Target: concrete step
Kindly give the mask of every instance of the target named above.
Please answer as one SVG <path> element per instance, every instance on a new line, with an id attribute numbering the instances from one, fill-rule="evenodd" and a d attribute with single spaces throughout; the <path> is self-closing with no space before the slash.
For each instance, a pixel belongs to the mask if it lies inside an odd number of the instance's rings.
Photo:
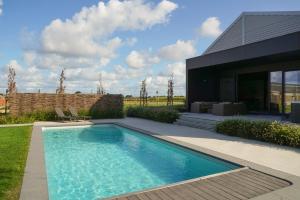
<path id="1" fill-rule="evenodd" d="M 218 123 L 218 121 L 205 119 L 193 118 L 182 116 L 179 118 L 181 120 L 193 122 L 198 123 L 203 123 L 216 125 L 214 124 Z"/>
<path id="2" fill-rule="evenodd" d="M 185 126 L 187 126 L 197 128 L 213 131 L 215 130 L 215 127 L 218 122 L 217 121 L 202 119 L 197 118 L 197 119 L 187 117 L 183 117 L 181 116 L 174 124 Z"/>

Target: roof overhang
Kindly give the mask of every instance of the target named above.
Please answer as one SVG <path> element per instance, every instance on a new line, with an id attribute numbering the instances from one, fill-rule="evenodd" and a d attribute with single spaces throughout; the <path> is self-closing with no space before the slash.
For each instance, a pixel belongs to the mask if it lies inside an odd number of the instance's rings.
<path id="1" fill-rule="evenodd" d="M 204 55 L 192 58 L 186 60 L 186 66 L 187 70 L 193 69 L 210 67 L 215 66 L 215 67 L 222 66 L 227 64 L 231 64 L 243 62 L 243 61 L 248 62 L 252 60 L 256 60 L 283 59 L 300 58 L 300 32 L 293 33 L 278 37 L 269 39 L 262 41 L 241 46 L 230 49 L 225 50 Z"/>

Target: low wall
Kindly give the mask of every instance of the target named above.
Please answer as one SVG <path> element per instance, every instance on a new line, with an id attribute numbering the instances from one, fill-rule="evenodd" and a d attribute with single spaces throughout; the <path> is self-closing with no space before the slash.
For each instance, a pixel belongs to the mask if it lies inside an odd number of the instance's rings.
<path id="1" fill-rule="evenodd" d="M 88 110 L 105 111 L 113 109 L 123 109 L 123 95 L 108 95 L 86 94 L 58 94 L 36 93 L 18 93 L 10 96 L 8 100 L 10 114 L 15 116 L 39 111 L 54 111 L 54 107 L 58 107 L 65 111 L 67 110 L 70 105 L 78 110 Z"/>

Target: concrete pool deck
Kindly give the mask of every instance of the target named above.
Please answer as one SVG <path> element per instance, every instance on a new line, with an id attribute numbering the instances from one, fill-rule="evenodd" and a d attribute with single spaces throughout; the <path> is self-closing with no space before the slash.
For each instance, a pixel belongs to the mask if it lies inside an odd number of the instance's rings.
<path id="1" fill-rule="evenodd" d="M 106 120 L 95 120 L 88 122 L 70 122 L 66 123 L 50 122 L 36 122 L 34 126 L 30 148 L 27 162 L 25 172 L 20 199 L 48 199 L 47 181 L 44 163 L 43 147 L 41 134 L 41 127 L 46 126 L 58 126 L 81 125 L 101 123 L 117 123 L 126 127 L 132 128 L 165 140 L 179 144 L 195 150 L 199 151 L 255 169 L 263 172 L 269 174 L 291 181 L 294 185 L 254 198 L 258 199 L 299 199 L 300 195 L 300 176 L 300 160 L 300 149 L 285 147 L 240 138 L 227 136 L 204 130 L 181 126 L 156 122 L 148 120 L 133 118 L 124 118 L 126 119 Z"/>

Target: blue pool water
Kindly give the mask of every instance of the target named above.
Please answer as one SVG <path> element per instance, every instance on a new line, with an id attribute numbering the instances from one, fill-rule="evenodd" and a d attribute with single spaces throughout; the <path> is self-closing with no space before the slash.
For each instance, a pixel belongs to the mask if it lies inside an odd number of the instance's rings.
<path id="1" fill-rule="evenodd" d="M 114 125 L 94 125 L 96 126 L 81 127 L 47 128 L 43 129 L 43 137 L 45 153 L 49 198 L 52 200 L 89 200 L 103 198 L 160 186 L 167 184 L 212 174 L 226 171 L 238 168 L 239 166 L 199 153 L 165 142 L 129 129 L 124 128 Z"/>

